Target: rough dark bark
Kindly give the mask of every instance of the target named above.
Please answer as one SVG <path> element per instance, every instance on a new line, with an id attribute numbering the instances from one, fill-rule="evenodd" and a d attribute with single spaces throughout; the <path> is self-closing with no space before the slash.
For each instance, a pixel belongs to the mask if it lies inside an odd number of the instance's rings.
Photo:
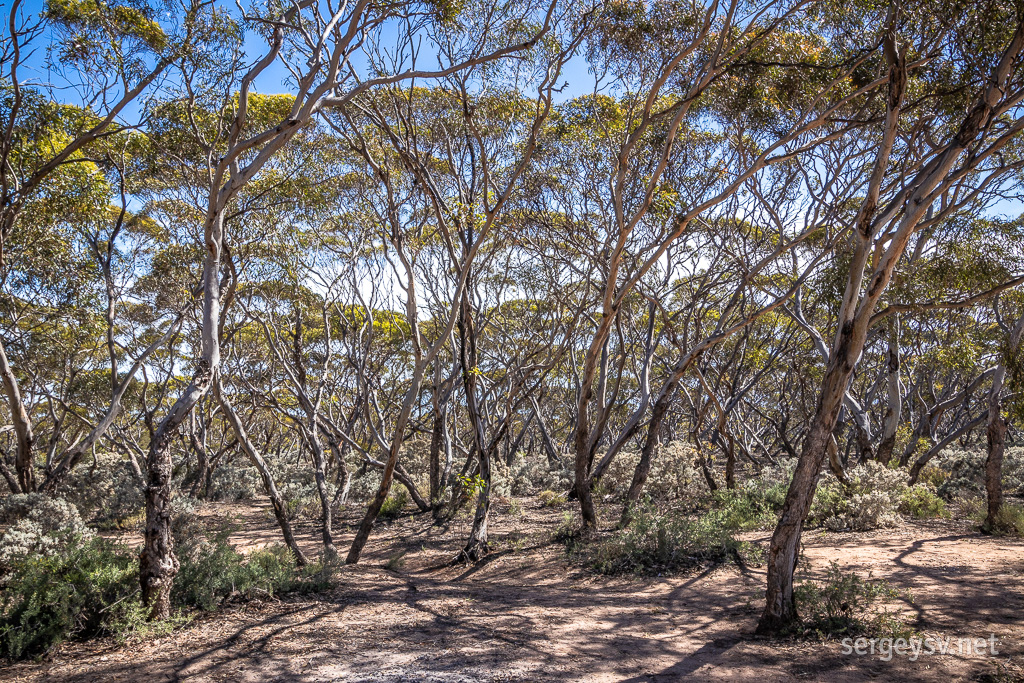
<path id="1" fill-rule="evenodd" d="M 987 513 L 983 528 L 989 531 L 996 530 L 998 526 L 999 514 L 1002 504 L 1002 466 L 1005 446 L 1006 422 L 1002 415 L 998 398 L 996 398 L 990 410 L 987 427 L 987 441 L 988 451 L 985 472 L 985 481 L 987 497 Z"/>

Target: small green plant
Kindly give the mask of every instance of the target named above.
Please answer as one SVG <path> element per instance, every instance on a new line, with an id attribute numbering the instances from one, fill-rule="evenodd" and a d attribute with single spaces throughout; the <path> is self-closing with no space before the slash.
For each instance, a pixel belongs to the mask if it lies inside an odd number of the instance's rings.
<path id="1" fill-rule="evenodd" d="M 553 540 L 567 545 L 567 547 L 571 547 L 579 538 L 582 526 L 579 520 L 573 512 L 565 510 L 562 514 L 562 521 L 556 529 L 553 535 Z"/>
<path id="2" fill-rule="evenodd" d="M 403 568 L 405 564 L 405 557 L 409 551 L 403 549 L 392 555 L 387 561 L 384 566 L 388 571 L 396 572 Z"/>
<path id="3" fill-rule="evenodd" d="M 521 504 L 518 499 L 512 498 L 509 503 L 509 515 L 515 517 L 521 517 L 523 513 Z"/>
<path id="4" fill-rule="evenodd" d="M 899 507 L 899 511 L 919 519 L 934 518 L 949 518 L 950 514 L 946 507 L 945 501 L 936 494 L 930 487 L 918 484 L 907 489 L 902 495 Z"/>
<path id="5" fill-rule="evenodd" d="M 950 472 L 933 464 L 928 464 L 923 468 L 918 476 L 918 482 L 930 486 L 936 490 L 940 487 L 950 478 Z"/>
<path id="6" fill-rule="evenodd" d="M 997 535 L 1024 535 L 1024 508 L 1017 504 L 1008 502 L 1003 502 L 999 509 L 995 519 L 995 524 L 988 528 L 983 529 L 987 532 Z"/>
<path id="7" fill-rule="evenodd" d="M 471 497 L 477 494 L 485 488 L 486 484 L 485 480 L 478 474 L 470 475 L 465 475 L 459 474 L 457 477 L 466 495 Z"/>
<path id="8" fill-rule="evenodd" d="M 566 546 L 572 560 L 603 574 L 635 573 L 642 574 L 655 574 L 688 570 L 701 565 L 734 562 L 742 565 L 759 560 L 758 552 L 749 544 L 734 539 L 724 524 L 725 513 L 719 509 L 696 517 L 660 512 L 649 500 L 634 512 L 630 525 L 604 538 L 578 539 Z"/>
<path id="9" fill-rule="evenodd" d="M 389 493 L 382 505 L 379 515 L 386 519 L 394 519 L 401 515 L 409 499 L 408 491 L 403 486 L 402 488 L 392 489 Z"/>
<path id="10" fill-rule="evenodd" d="M 875 636 L 904 637 L 909 635 L 909 630 L 898 615 L 878 606 L 878 601 L 899 599 L 901 594 L 885 582 L 863 579 L 853 572 L 844 570 L 833 560 L 823 581 L 802 580 L 794 588 L 794 597 L 800 618 L 798 634 L 823 639 L 851 636 Z"/>
<path id="11" fill-rule="evenodd" d="M 567 502 L 564 494 L 560 494 L 550 490 L 545 490 L 538 493 L 538 498 L 544 507 L 558 507 L 565 504 Z"/>

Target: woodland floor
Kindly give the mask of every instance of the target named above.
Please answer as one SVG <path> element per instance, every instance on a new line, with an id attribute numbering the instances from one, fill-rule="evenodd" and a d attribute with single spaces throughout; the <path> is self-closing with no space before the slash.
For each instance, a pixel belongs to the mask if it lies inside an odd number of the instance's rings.
<path id="1" fill-rule="evenodd" d="M 897 655 L 888 662 L 869 656 L 844 655 L 840 643 L 756 639 L 752 634 L 763 595 L 764 568 L 721 567 L 686 575 L 646 579 L 599 577 L 567 564 L 562 546 L 550 540 L 564 514 L 524 498 L 518 517 L 498 509 L 490 528 L 494 551 L 477 567 L 446 566 L 468 533 L 468 521 L 457 521 L 447 528 L 431 526 L 426 516 L 408 516 L 377 528 L 359 566 L 342 568 L 336 587 L 328 593 L 249 603 L 198 618 L 167 637 L 119 647 L 104 641 L 64 645 L 46 661 L 21 663 L 0 672 L 3 681 L 306 681 L 464 683 L 511 681 L 661 682 L 678 680 L 837 681 L 889 680 L 900 681 L 1024 680 L 1024 540 L 989 538 L 962 522 L 910 522 L 900 528 L 871 533 L 805 533 L 805 552 L 814 574 L 822 574 L 830 561 L 883 580 L 913 596 L 901 606 L 919 635 L 998 637 L 1000 656 L 923 655 L 915 663 Z M 267 509 L 222 504 L 204 508 L 210 516 L 234 517 L 241 527 L 231 540 L 246 548 L 278 542 L 277 529 Z M 345 549 L 360 512 L 354 508 L 339 522 L 338 547 Z M 312 555 L 318 551 L 314 527 L 299 529 Z M 403 566 L 391 571 L 384 564 L 404 549 Z M 746 535 L 747 539 L 767 543 L 768 533 Z"/>

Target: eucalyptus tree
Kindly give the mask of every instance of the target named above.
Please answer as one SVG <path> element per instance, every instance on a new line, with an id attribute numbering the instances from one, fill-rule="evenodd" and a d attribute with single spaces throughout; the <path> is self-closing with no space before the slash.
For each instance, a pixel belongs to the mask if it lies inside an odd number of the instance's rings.
<path id="1" fill-rule="evenodd" d="M 421 88 L 393 88 L 381 97 L 370 97 L 360 102 L 360 111 L 338 122 L 338 129 L 365 164 L 364 175 L 377 180 L 371 204 L 388 261 L 401 296 L 412 344 L 411 381 L 389 435 L 378 434 L 378 446 L 388 454 L 380 487 L 371 501 L 348 554 L 347 563 L 357 562 L 391 485 L 408 421 L 419 396 L 425 370 L 438 357 L 457 325 L 466 326 L 469 289 L 477 255 L 488 246 L 493 231 L 503 220 L 535 152 L 539 135 L 551 109 L 552 94 L 565 61 L 575 52 L 581 33 L 580 20 L 569 12 L 559 18 L 558 29 L 528 59 L 506 70 L 461 71 L 448 79 L 446 90 L 436 89 L 434 102 Z M 424 338 L 419 320 L 418 273 L 435 252 L 425 247 L 432 241 L 440 243 L 440 253 L 447 266 L 448 301 L 430 339 Z M 503 78 L 519 84 L 521 89 L 536 88 L 537 96 L 520 107 L 522 112 L 505 127 L 484 130 L 484 109 L 477 118 L 476 107 L 482 103 L 470 88 L 502 88 Z M 460 352 L 463 373 L 470 373 L 467 401 L 474 401 L 471 358 Z M 474 442 L 481 457 L 487 456 L 478 422 L 474 427 Z M 478 511 L 487 509 L 487 483 L 478 502 Z M 449 59 L 455 58 L 455 46 L 442 46 Z M 450 122 L 460 134 L 452 136 L 444 127 Z M 491 105 L 501 107 L 501 98 L 494 98 Z"/>
<path id="2" fill-rule="evenodd" d="M 228 20 L 222 69 L 226 76 L 206 95 L 218 105 L 206 108 L 223 112 L 212 137 L 194 136 L 205 160 L 208 191 L 202 222 L 203 241 L 201 350 L 190 382 L 163 417 L 149 448 L 147 475 L 146 536 L 140 571 L 144 602 L 151 607 L 151 618 L 165 618 L 169 612 L 170 587 L 177 570 L 170 525 L 171 469 L 170 438 L 215 380 L 220 364 L 221 271 L 225 252 L 225 222 L 237 193 L 256 178 L 286 145 L 321 112 L 349 108 L 357 97 L 379 88 L 418 78 L 440 77 L 529 49 L 550 29 L 554 5 L 493 6 L 458 9 L 425 4 L 377 6 L 363 0 L 337 9 L 313 3 L 295 4 L 281 12 L 271 3 L 262 13 L 244 14 L 238 19 L 264 34 L 269 45 L 267 52 L 249 64 L 241 52 L 242 30 Z M 284 115 L 275 125 L 259 126 L 249 119 L 253 82 L 278 60 L 291 71 L 294 89 Z M 195 76 L 210 65 L 185 58 L 178 67 L 184 76 L 182 90 L 187 112 L 197 103 L 190 86 L 202 82 Z M 439 54 L 440 66 L 423 70 L 417 61 L 418 47 L 425 40 L 435 45 L 440 39 L 457 46 L 447 54 Z M 535 31 L 507 30 L 527 24 L 538 27 Z M 374 59 L 375 55 L 389 55 L 389 63 Z M 369 73 L 361 73 L 361 64 L 368 64 Z"/>
<path id="3" fill-rule="evenodd" d="M 862 202 L 850 222 L 853 246 L 829 360 L 794 475 L 769 549 L 766 606 L 757 629 L 764 633 L 786 628 L 796 617 L 792 591 L 798 542 L 831 436 L 850 381 L 862 355 L 875 312 L 914 235 L 966 209 L 983 209 L 1020 166 L 1013 149 L 1024 124 L 1019 106 L 1023 94 L 1020 62 L 1024 48 L 1024 19 L 1016 8 L 988 5 L 983 10 L 1001 20 L 981 22 L 960 6 L 940 7 L 929 4 L 929 22 L 922 24 L 909 7 L 893 7 L 879 24 L 882 35 L 882 62 L 875 67 L 886 72 L 888 94 Z M 957 95 L 948 95 L 949 77 L 958 82 Z"/>
<path id="4" fill-rule="evenodd" d="M 87 176 L 93 167 L 93 145 L 122 128 L 139 125 L 147 110 L 146 100 L 155 94 L 155 86 L 179 54 L 191 50 L 200 31 L 202 6 L 199 2 L 163 5 L 163 14 L 147 3 L 122 4 L 66 2 L 50 2 L 35 16 L 18 0 L 10 3 L 0 38 L 0 219 L 0 260 L 5 288 L 10 260 L 3 255 L 23 216 L 49 192 Z M 17 377 L 5 349 L 0 342 L 0 373 L 17 440 L 16 463 L 20 488 L 28 492 L 36 488 L 33 457 L 34 431 Z M 42 65 L 37 62 L 46 40 L 54 41 Z M 40 65 L 48 77 L 36 80 L 32 75 Z"/>
<path id="5" fill-rule="evenodd" d="M 593 527 L 597 521 L 590 491 L 591 464 L 611 411 L 605 405 L 591 408 L 600 380 L 601 359 L 620 307 L 671 245 L 695 225 L 713 223 L 720 207 L 735 198 L 749 180 L 767 167 L 788 161 L 820 142 L 862 125 L 855 113 L 885 79 L 866 79 L 851 87 L 851 78 L 867 58 L 871 44 L 854 32 L 834 30 L 834 22 L 811 4 L 798 1 L 750 5 L 734 2 L 728 5 L 624 4 L 609 12 L 591 51 L 599 77 L 608 77 L 619 98 L 594 111 L 598 166 L 586 179 L 594 184 L 593 215 L 577 219 L 592 220 L 599 253 L 600 314 L 583 357 L 574 431 L 576 489 L 585 526 Z M 808 238 L 816 227 L 789 225 L 777 256 L 789 253 L 784 244 Z M 761 267 L 770 267 L 777 259 L 766 259 Z M 673 171 L 687 182 L 673 182 Z"/>

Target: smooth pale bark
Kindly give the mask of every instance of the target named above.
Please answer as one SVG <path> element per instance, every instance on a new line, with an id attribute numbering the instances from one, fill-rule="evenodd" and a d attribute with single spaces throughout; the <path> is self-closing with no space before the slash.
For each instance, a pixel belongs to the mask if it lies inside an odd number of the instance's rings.
<path id="1" fill-rule="evenodd" d="M 35 475 L 33 459 L 33 448 L 35 440 L 32 424 L 22 398 L 18 382 L 9 363 L 4 344 L 0 340 L 0 371 L 16 436 L 16 448 L 15 469 L 20 489 L 26 493 L 35 491 Z"/>

